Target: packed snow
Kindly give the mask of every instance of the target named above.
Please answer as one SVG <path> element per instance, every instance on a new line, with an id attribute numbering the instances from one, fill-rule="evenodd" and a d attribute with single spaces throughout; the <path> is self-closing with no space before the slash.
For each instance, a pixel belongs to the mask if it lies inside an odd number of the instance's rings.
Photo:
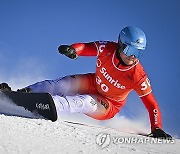
<path id="1" fill-rule="evenodd" d="M 97 121 L 90 118 L 84 115 L 80 114 L 62 115 L 56 122 L 52 122 L 49 120 L 42 119 L 34 115 L 30 112 L 21 107 L 18 107 L 6 98 L 1 98 L 0 105 L 0 154 L 41 154 L 39 153 L 47 154 L 51 153 L 55 154 L 58 153 L 64 154 L 65 153 L 70 153 L 74 154 L 78 153 L 83 154 L 96 153 L 98 154 L 103 153 L 114 153 L 112 154 L 121 153 L 132 153 L 145 154 L 143 153 L 152 154 L 165 154 L 167 153 L 178 154 L 180 149 L 180 142 L 178 139 L 168 140 L 159 140 L 152 138 L 148 138 L 142 135 L 136 135 L 142 133 L 148 133 L 149 131 L 144 124 L 136 121 L 131 121 L 124 117 L 116 117 L 111 120 L 107 121 Z"/>

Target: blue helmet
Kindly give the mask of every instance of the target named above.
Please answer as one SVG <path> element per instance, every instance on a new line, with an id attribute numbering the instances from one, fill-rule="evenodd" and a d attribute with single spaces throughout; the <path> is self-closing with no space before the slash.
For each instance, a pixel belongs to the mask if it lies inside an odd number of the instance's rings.
<path id="1" fill-rule="evenodd" d="M 125 47 L 123 51 L 127 56 L 131 56 L 133 55 L 137 58 L 138 58 L 143 54 L 143 50 L 145 50 L 146 44 L 146 37 L 144 32 L 140 29 L 136 27 L 129 26 L 124 28 L 123 28 L 120 33 L 119 36 L 118 40 L 120 47 L 122 44 L 126 46 Z"/>

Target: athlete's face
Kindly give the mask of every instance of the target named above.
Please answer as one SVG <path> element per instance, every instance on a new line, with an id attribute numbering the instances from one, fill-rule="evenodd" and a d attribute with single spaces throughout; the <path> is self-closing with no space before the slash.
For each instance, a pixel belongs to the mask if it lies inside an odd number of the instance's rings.
<path id="1" fill-rule="evenodd" d="M 122 52 L 120 52 L 120 56 L 123 61 L 126 65 L 133 65 L 135 63 L 137 59 L 134 55 L 130 56 L 125 56 L 127 55 Z"/>

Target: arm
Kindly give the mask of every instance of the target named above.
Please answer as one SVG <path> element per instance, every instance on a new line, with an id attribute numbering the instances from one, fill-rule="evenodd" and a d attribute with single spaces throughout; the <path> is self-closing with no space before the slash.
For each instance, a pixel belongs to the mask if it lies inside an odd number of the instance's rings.
<path id="1" fill-rule="evenodd" d="M 162 128 L 162 124 L 161 115 L 160 109 L 157 102 L 154 97 L 153 93 L 151 91 L 151 93 L 145 96 L 141 97 L 141 99 L 143 102 L 147 110 L 148 110 L 151 124 L 151 130 L 153 131 L 156 127 L 161 128 Z"/>
<path id="2" fill-rule="evenodd" d="M 73 47 L 76 51 L 77 55 L 82 56 L 96 56 L 97 54 L 97 49 L 95 43 L 96 42 L 90 42 L 88 43 L 80 43 L 72 44 L 71 47 Z"/>
<path id="3" fill-rule="evenodd" d="M 134 88 L 134 89 L 141 99 L 143 103 L 148 111 L 151 125 L 151 129 L 152 131 L 157 127 L 162 128 L 162 126 L 161 113 L 157 102 L 152 92 L 152 88 L 151 87 L 150 82 L 146 74 L 144 73 L 146 72 L 143 72 L 144 74 L 140 81 L 138 82 Z"/>
<path id="4" fill-rule="evenodd" d="M 152 90 L 151 86 L 150 81 L 142 66 L 142 65 L 139 64 L 138 66 L 137 64 L 135 76 L 135 81 L 137 81 L 133 88 L 139 96 L 141 99 L 143 103 L 148 111 L 151 125 L 151 129 L 152 131 L 157 127 L 162 128 L 161 113 L 157 102 L 152 92 Z"/>
<path id="5" fill-rule="evenodd" d="M 70 45 L 61 45 L 58 47 L 59 53 L 63 54 L 72 59 L 77 59 L 79 55 L 80 56 L 96 56 L 97 54 L 97 49 L 94 42 L 90 42 L 88 43 L 78 43 Z"/>
<path id="6" fill-rule="evenodd" d="M 150 93 L 141 97 L 140 97 L 145 106 L 149 113 L 150 120 L 151 126 L 151 133 L 147 135 L 148 137 L 161 138 L 168 139 L 172 139 L 171 135 L 170 135 L 163 131 L 162 126 L 162 121 L 160 109 L 156 100 L 152 92 L 150 92 Z"/>
<path id="7" fill-rule="evenodd" d="M 151 130 L 152 130 L 150 134 L 148 134 L 148 137 L 161 138 L 168 139 L 172 139 L 171 135 L 168 134 L 163 131 L 162 128 L 161 113 L 158 105 L 156 101 L 152 92 L 151 93 L 145 96 L 141 97 L 141 99 L 143 102 L 149 113 L 149 115 L 151 123 Z"/>
<path id="8" fill-rule="evenodd" d="M 151 133 L 147 136 L 157 138 L 172 139 L 172 138 L 169 134 L 165 133 L 162 129 L 162 121 L 160 109 L 156 100 L 152 92 L 152 91 L 151 87 L 150 82 L 146 74 L 143 69 L 143 71 L 140 71 L 140 77 L 138 77 L 139 73 L 137 74 L 136 75 L 138 79 L 140 79 L 134 87 L 134 89 L 137 93 L 141 99 L 149 113 L 149 115 L 151 126 Z"/>

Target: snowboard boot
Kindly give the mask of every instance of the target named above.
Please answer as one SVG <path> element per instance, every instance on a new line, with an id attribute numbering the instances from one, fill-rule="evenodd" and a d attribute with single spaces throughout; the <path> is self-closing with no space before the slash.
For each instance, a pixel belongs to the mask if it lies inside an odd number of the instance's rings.
<path id="1" fill-rule="evenodd" d="M 0 90 L 11 91 L 11 87 L 6 83 L 1 83 L 0 86 Z"/>
<path id="2" fill-rule="evenodd" d="M 16 90 L 19 92 L 23 92 L 30 93 L 33 91 L 28 87 L 20 89 Z"/>

